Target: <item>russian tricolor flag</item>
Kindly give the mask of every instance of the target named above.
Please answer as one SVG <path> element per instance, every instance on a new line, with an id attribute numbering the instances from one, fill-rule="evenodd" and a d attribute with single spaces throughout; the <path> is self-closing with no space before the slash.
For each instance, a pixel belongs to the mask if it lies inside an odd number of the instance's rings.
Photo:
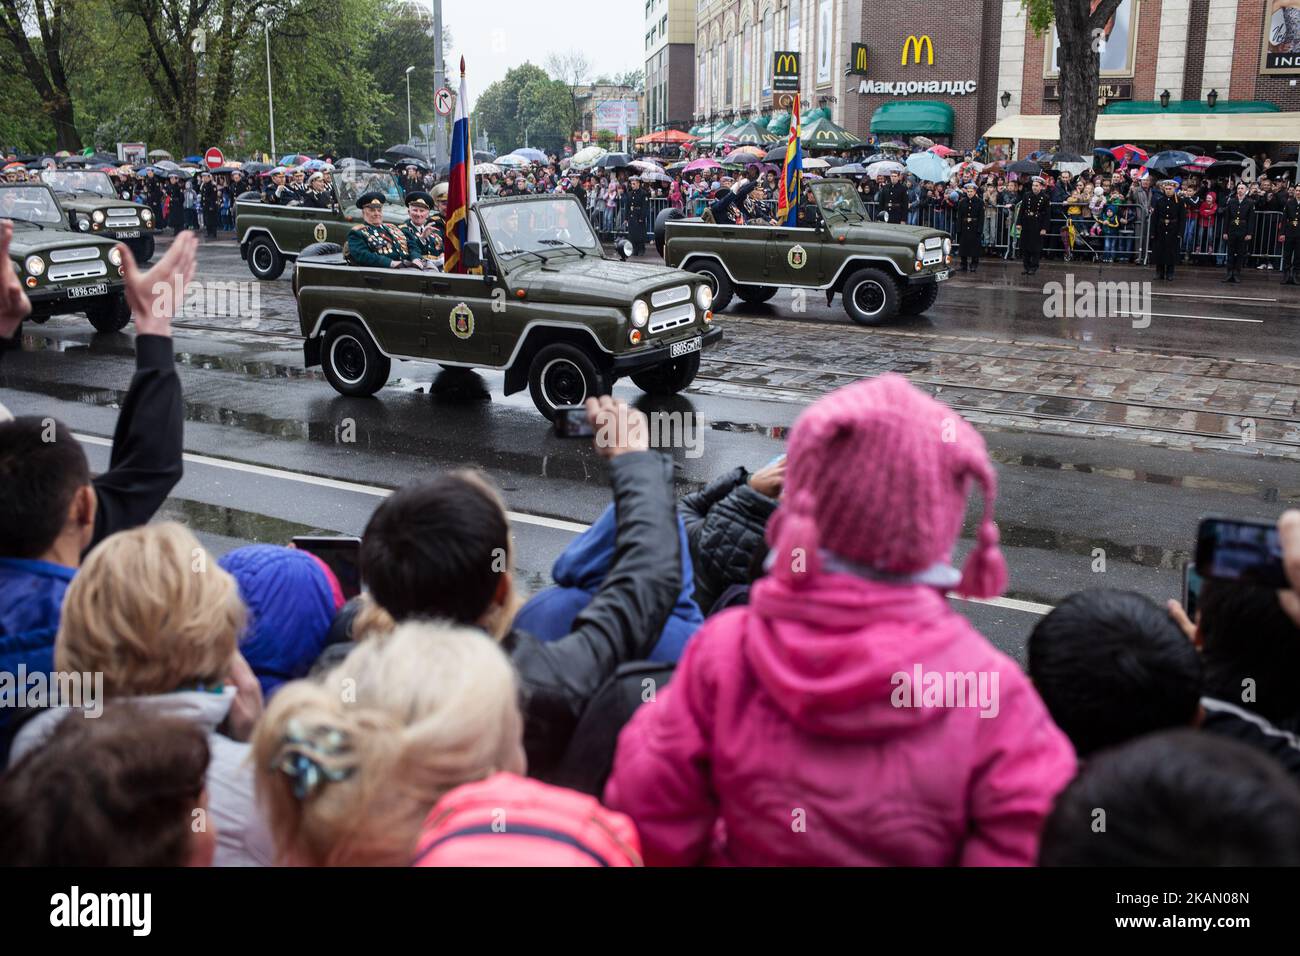
<path id="1" fill-rule="evenodd" d="M 451 144 L 448 192 L 448 211 L 446 227 L 447 246 L 445 250 L 444 271 L 450 273 L 465 273 L 477 270 L 480 237 L 477 220 L 469 213 L 477 198 L 473 173 L 473 155 L 469 116 L 470 112 L 465 72 L 465 59 L 460 59 L 460 84 Z M 472 248 L 473 267 L 466 262 L 466 251 Z"/>

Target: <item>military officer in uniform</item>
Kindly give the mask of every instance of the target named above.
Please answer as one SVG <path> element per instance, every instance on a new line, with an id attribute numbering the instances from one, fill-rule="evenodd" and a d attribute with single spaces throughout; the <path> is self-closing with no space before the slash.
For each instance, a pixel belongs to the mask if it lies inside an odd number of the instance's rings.
<path id="1" fill-rule="evenodd" d="M 381 192 L 371 191 L 358 198 L 357 205 L 362 211 L 365 222 L 354 226 L 349 233 L 344 253 L 346 261 L 353 265 L 380 268 L 425 267 L 422 259 L 415 258 L 408 247 L 406 235 L 397 227 L 383 221 L 384 197 Z"/>
<path id="2" fill-rule="evenodd" d="M 214 181 L 211 172 L 204 171 L 200 177 L 199 197 L 207 238 L 216 238 L 221 204 L 220 191 Z"/>
<path id="3" fill-rule="evenodd" d="M 984 206 L 975 183 L 971 181 L 965 184 L 964 195 L 959 199 L 956 209 L 956 229 L 958 242 L 960 247 L 961 271 L 977 271 L 980 259 L 984 216 Z"/>
<path id="4" fill-rule="evenodd" d="M 308 186 L 303 201 L 304 205 L 308 208 L 319 209 L 331 209 L 333 201 L 332 193 L 326 184 L 322 173 L 315 171 L 308 180 Z"/>
<path id="5" fill-rule="evenodd" d="M 1247 187 L 1245 183 L 1238 183 L 1235 195 L 1229 198 L 1225 206 L 1225 232 L 1227 239 L 1227 275 L 1222 282 L 1239 283 L 1238 272 L 1244 265 L 1248 252 L 1255 206 L 1254 201 L 1247 196 Z"/>
<path id="6" fill-rule="evenodd" d="M 1049 196 L 1044 190 L 1044 180 L 1040 177 L 1033 177 L 1031 190 L 1022 200 L 1019 219 L 1020 232 L 1020 245 L 1024 258 L 1024 275 L 1032 275 L 1038 271 L 1043 242 L 1051 217 L 1051 201 Z"/>
<path id="7" fill-rule="evenodd" d="M 640 256 L 644 254 L 648 225 L 648 193 L 642 188 L 639 176 L 631 176 L 630 187 L 627 196 L 627 227 L 628 237 L 633 247 L 633 255 Z"/>
<path id="8" fill-rule="evenodd" d="M 407 193 L 405 199 L 408 211 L 408 221 L 400 228 L 406 238 L 409 252 L 413 257 L 429 260 L 433 260 L 442 256 L 443 240 L 442 232 L 437 223 L 430 214 L 434 201 L 430 194 L 424 191 L 414 189 Z"/>
<path id="9" fill-rule="evenodd" d="M 890 173 L 890 182 L 882 186 L 877 196 L 878 207 L 884 220 L 891 223 L 907 223 L 908 191 L 906 186 L 902 181 L 902 173 L 895 171 Z"/>
<path id="10" fill-rule="evenodd" d="M 264 189 L 263 201 L 268 204 L 287 204 L 290 195 L 285 182 L 284 168 L 277 167 L 271 173 L 270 178 L 271 182 Z"/>
<path id="11" fill-rule="evenodd" d="M 435 225 L 438 230 L 440 255 L 445 248 L 447 221 L 449 186 L 446 182 L 435 184 L 432 191 L 435 207 L 429 218 Z"/>
<path id="12" fill-rule="evenodd" d="M 1152 204 L 1150 216 L 1150 249 L 1156 266 L 1158 279 L 1173 281 L 1175 266 L 1179 259 L 1181 239 L 1183 235 L 1188 209 L 1185 199 L 1176 194 L 1176 183 L 1172 180 L 1163 180 L 1160 184 L 1160 194 Z"/>
<path id="13" fill-rule="evenodd" d="M 1300 283 L 1297 279 L 1297 270 L 1300 266 L 1300 182 L 1291 188 L 1289 197 L 1281 205 L 1282 216 L 1281 231 L 1284 241 L 1280 268 L 1282 273 L 1281 283 L 1295 285 Z"/>

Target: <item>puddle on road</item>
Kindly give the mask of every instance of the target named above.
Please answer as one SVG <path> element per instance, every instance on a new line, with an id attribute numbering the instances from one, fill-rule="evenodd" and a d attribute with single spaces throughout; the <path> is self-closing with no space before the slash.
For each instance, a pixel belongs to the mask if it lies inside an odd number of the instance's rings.
<path id="1" fill-rule="evenodd" d="M 338 535 L 342 533 L 336 530 L 317 527 L 224 506 L 180 498 L 168 498 L 158 512 L 158 519 L 177 521 L 196 531 L 252 543 L 288 545 L 293 537 L 303 535 Z"/>

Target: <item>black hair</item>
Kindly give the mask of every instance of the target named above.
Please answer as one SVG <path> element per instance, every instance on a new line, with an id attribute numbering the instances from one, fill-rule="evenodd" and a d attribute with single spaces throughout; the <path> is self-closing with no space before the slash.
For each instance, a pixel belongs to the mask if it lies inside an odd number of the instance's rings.
<path id="1" fill-rule="evenodd" d="M 1136 592 L 1097 588 L 1072 594 L 1038 622 L 1028 641 L 1028 672 L 1054 721 L 1068 735 L 1081 757 L 1155 730 L 1191 726 L 1197 714 L 1203 687 L 1202 662 L 1194 646 L 1163 609 Z"/>
<path id="2" fill-rule="evenodd" d="M 489 607 L 502 575 L 508 571 L 509 526 L 499 498 L 486 480 L 476 472 L 458 471 L 399 489 L 376 509 L 364 531 L 360 552 L 360 572 L 374 600 L 398 622 L 413 617 L 445 618 L 461 624 L 474 625 Z"/>
<path id="3" fill-rule="evenodd" d="M 64 528 L 71 503 L 78 489 L 90 483 L 89 465 L 83 450 L 66 426 L 51 417 L 22 416 L 0 424 L 0 557 L 37 558 L 50 548 Z"/>
<path id="4" fill-rule="evenodd" d="M 1039 864 L 1045 866 L 1300 866 L 1300 789 L 1274 759 L 1238 741 L 1189 729 L 1149 735 L 1096 755 L 1058 797 L 1040 839 Z"/>
<path id="5" fill-rule="evenodd" d="M 1253 584 L 1206 578 L 1202 586 L 1199 603 L 1199 624 L 1206 675 L 1206 694 L 1236 704 L 1277 723 L 1300 717 L 1300 630 L 1281 608 L 1275 589 Z"/>

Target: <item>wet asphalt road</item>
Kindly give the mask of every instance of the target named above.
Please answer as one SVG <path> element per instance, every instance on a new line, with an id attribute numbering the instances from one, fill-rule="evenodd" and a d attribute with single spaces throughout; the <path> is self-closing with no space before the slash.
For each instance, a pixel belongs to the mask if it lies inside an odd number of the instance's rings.
<path id="1" fill-rule="evenodd" d="M 691 490 L 740 463 L 756 469 L 782 450 L 785 434 L 803 407 L 827 390 L 862 376 L 895 369 L 956 406 L 984 433 L 1000 472 L 998 516 L 1011 575 L 1008 601 L 954 604 L 1000 647 L 1017 657 L 1042 608 L 1085 586 L 1129 587 L 1157 599 L 1177 596 L 1199 516 L 1214 513 L 1268 520 L 1299 500 L 1300 288 L 1277 286 L 1275 273 L 1254 273 L 1240 286 L 1221 286 L 1216 272 L 1184 270 L 1177 284 L 1154 283 L 1149 327 L 1134 329 L 1131 317 L 1044 317 L 1044 283 L 1065 280 L 1065 266 L 1050 262 L 1031 280 L 1014 264 L 987 262 L 976 275 L 955 275 L 929 314 L 876 330 L 851 325 L 839 305 L 809 294 L 803 313 L 785 292 L 760 307 L 733 305 L 720 320 L 727 340 L 704 363 L 699 381 L 681 397 L 653 404 L 627 381 L 614 392 L 646 410 L 694 412 L 704 421 L 699 449 L 672 448 L 679 493 Z M 395 362 L 392 383 L 372 400 L 338 397 L 316 369 L 303 370 L 289 271 L 278 281 L 257 286 L 258 321 L 198 314 L 177 318 L 176 342 L 187 411 L 185 476 L 164 511 L 186 522 L 218 553 L 250 541 L 284 541 L 297 533 L 359 533 L 384 491 L 445 467 L 482 466 L 502 488 L 513 516 L 520 584 L 528 592 L 546 584 L 551 562 L 577 529 L 596 518 L 609 501 L 603 463 L 584 443 L 555 438 L 524 392 L 505 399 L 499 373 L 478 374 L 449 395 L 429 394 L 438 366 Z M 96 336 L 81 316 L 65 316 L 24 330 L 22 348 L 0 363 L 0 399 L 17 414 L 55 414 L 85 438 L 94 469 L 106 467 L 111 430 L 132 369 L 132 332 Z M 252 280 L 229 239 L 201 247 L 200 280 Z M 1149 280 L 1149 269 L 1071 264 L 1075 280 Z"/>

